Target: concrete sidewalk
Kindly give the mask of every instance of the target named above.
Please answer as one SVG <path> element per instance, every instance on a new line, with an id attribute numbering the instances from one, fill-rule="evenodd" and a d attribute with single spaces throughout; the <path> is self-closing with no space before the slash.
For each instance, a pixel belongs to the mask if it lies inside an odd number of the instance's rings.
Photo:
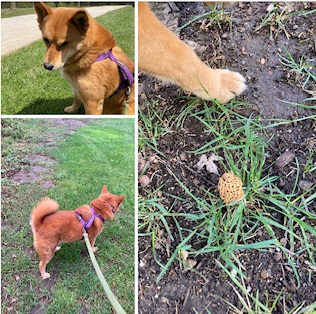
<path id="1" fill-rule="evenodd" d="M 15 17 L 1 19 L 1 55 L 5 55 L 29 44 L 41 38 L 41 33 L 38 26 L 36 13 L 35 14 L 27 15 Z M 125 7 L 122 5 L 116 5 L 114 6 L 110 6 L 90 7 L 86 8 L 89 13 L 94 17 L 99 16 L 111 11 Z"/>

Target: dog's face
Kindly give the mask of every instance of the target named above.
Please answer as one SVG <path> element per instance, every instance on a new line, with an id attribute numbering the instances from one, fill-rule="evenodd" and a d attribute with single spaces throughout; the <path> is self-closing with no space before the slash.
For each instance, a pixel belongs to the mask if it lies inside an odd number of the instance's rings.
<path id="1" fill-rule="evenodd" d="M 115 195 L 108 192 L 107 186 L 103 186 L 100 196 L 96 199 L 91 202 L 91 205 L 99 209 L 102 213 L 102 217 L 106 220 L 111 220 L 114 218 L 114 214 L 119 210 L 120 205 L 124 199 L 124 195 L 118 196 Z"/>
<path id="2" fill-rule="evenodd" d="M 89 18 L 86 11 L 82 9 L 77 9 L 61 8 L 51 9 L 43 3 L 34 2 L 34 5 L 38 18 L 39 27 L 42 33 L 43 39 L 47 49 L 43 65 L 48 70 L 56 70 L 61 68 L 66 64 L 71 63 L 84 48 L 85 44 L 85 35 L 89 27 Z"/>

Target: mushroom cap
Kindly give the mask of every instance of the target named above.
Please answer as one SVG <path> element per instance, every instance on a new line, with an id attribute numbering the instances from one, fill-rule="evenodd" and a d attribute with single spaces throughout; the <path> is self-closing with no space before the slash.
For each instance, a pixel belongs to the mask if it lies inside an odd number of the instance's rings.
<path id="1" fill-rule="evenodd" d="M 220 197 L 224 202 L 227 205 L 232 202 L 236 202 L 241 200 L 244 196 L 244 192 L 242 188 L 242 180 L 237 176 L 232 173 L 225 173 L 219 178 L 218 187 Z"/>

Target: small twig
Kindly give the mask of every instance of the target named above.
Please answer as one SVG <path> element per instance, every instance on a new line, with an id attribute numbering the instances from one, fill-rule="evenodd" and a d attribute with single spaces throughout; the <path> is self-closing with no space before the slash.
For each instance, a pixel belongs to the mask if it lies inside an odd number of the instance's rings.
<path id="1" fill-rule="evenodd" d="M 188 300 L 190 294 L 191 286 L 190 286 L 187 291 L 183 304 L 183 308 L 184 308 Z"/>

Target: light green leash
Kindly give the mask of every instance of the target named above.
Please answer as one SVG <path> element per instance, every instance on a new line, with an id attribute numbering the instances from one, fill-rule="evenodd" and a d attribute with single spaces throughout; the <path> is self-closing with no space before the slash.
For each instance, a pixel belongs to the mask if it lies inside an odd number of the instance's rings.
<path id="1" fill-rule="evenodd" d="M 111 303 L 117 314 L 127 314 L 117 300 L 115 296 L 108 285 L 105 279 L 97 262 L 94 254 L 89 240 L 88 235 L 85 231 L 83 235 L 86 245 L 88 249 L 89 253 L 91 259 L 96 272 L 101 283 L 109 300 Z"/>

